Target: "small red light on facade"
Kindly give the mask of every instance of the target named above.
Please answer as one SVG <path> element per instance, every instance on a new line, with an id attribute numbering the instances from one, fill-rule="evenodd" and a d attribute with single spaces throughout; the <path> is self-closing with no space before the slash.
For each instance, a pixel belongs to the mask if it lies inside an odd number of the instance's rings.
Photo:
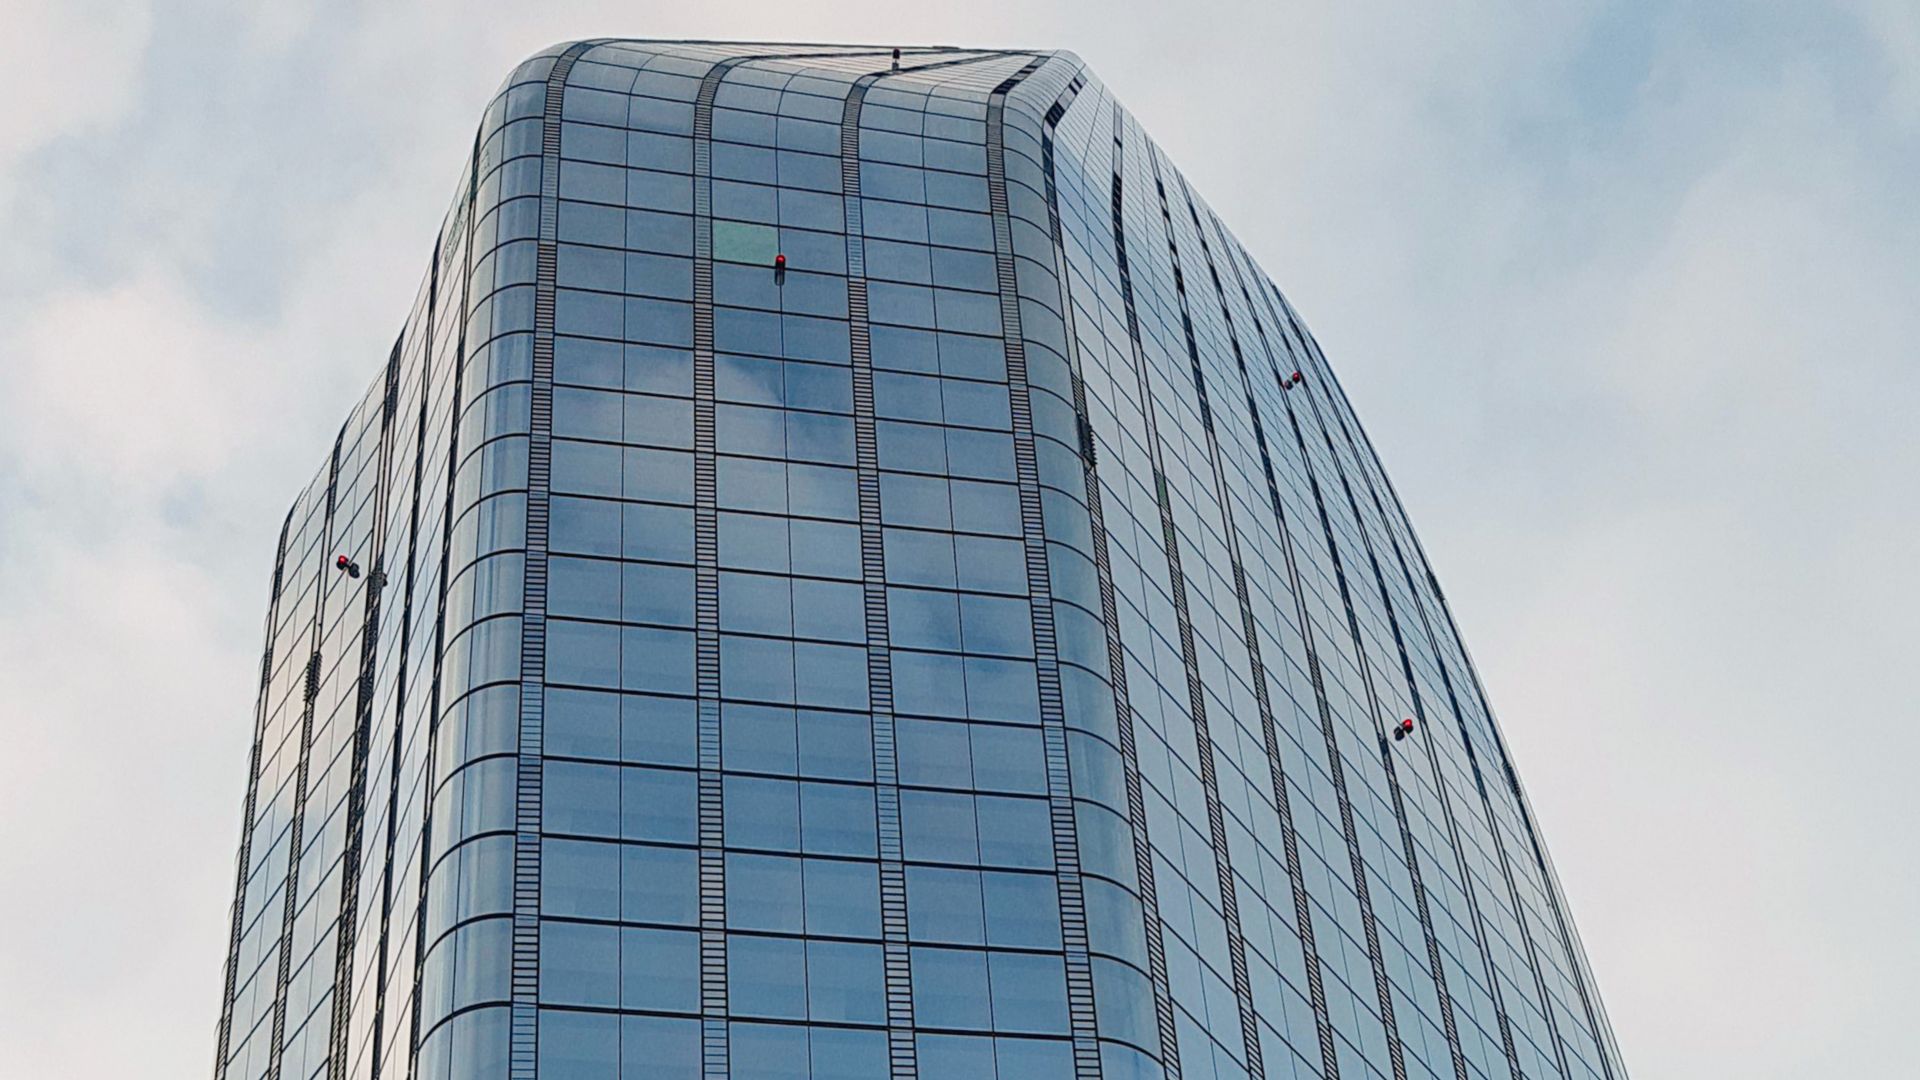
<path id="1" fill-rule="evenodd" d="M 1408 732 L 1412 731 L 1415 725 L 1414 719 L 1408 718 L 1403 720 L 1402 725 L 1402 729 Z"/>
<path id="2" fill-rule="evenodd" d="M 776 269 L 784 269 L 786 265 L 786 258 L 784 254 L 776 254 L 774 261 L 774 265 Z"/>
<path id="3" fill-rule="evenodd" d="M 337 569 L 343 570 L 347 569 L 350 564 L 350 559 L 343 554 L 337 556 L 335 564 Z"/>

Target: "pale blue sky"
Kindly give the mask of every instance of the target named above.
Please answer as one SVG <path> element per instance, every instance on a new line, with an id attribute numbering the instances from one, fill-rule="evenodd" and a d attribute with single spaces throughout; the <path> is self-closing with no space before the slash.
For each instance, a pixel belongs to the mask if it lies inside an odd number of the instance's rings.
<path id="1" fill-rule="evenodd" d="M 8 1076 L 118 1079 L 208 1076 L 272 545 L 285 508 L 382 359 L 405 316 L 483 103 L 514 61 L 558 39 L 611 35 L 1012 45 L 1074 49 L 1140 117 L 1304 313 L 1340 373 L 1418 526 L 1504 722 L 1636 1079 L 1905 1076 L 1920 1056 L 1910 1005 L 1920 957 L 1920 845 L 1912 833 L 1920 493 L 1920 11 L 1909 0 L 1824 4 L 1525 4 L 1053 3 L 972 0 L 940 15 L 903 2 L 362 4 L 0 1 L 0 724 L 0 1059 Z"/>

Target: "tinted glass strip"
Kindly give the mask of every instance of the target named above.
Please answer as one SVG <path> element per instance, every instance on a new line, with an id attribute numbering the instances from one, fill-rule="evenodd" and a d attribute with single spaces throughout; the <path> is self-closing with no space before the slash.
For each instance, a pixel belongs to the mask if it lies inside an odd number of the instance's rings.
<path id="1" fill-rule="evenodd" d="M 334 585 L 316 563 L 316 573 L 320 575 L 312 618 L 309 653 L 305 675 L 299 737 L 299 761 L 294 787 L 292 824 L 289 831 L 288 862 L 283 899 L 283 919 L 278 956 L 270 1047 L 273 1052 L 267 1080 L 279 1080 L 284 1057 L 283 1048 L 288 1007 L 287 994 L 292 961 L 293 931 L 299 908 L 299 873 L 305 826 L 305 810 L 310 775 L 313 720 L 320 682 L 326 601 Z M 334 527 L 334 514 L 342 445 L 346 432 L 345 426 L 336 437 L 329 465 L 320 559 L 331 560 L 328 550 Z"/>
<path id="2" fill-rule="evenodd" d="M 1129 701 L 1125 654 L 1119 627 L 1118 599 L 1113 579 L 1110 537 L 1107 529 L 1097 463 L 1097 450 L 1078 350 L 1076 316 L 1060 218 L 1055 174 L 1054 135 L 1057 125 L 1081 85 L 1079 79 L 1050 111 L 1043 148 L 1043 167 L 1056 274 L 1062 289 L 1062 307 L 1068 328 L 1066 339 L 1071 353 L 1073 405 L 1078 427 L 1107 655 L 1109 679 L 1115 700 L 1116 726 L 1125 784 L 1129 824 L 1142 911 L 1149 979 L 1152 988 L 1161 1067 L 1167 1080 L 1181 1080 L 1182 1072 L 1166 960 L 1163 923 L 1159 909 L 1153 856 L 1140 769 L 1135 712 Z M 1116 225 L 1117 248 L 1124 276 L 1124 245 Z M 1116 105 L 1112 109 L 1117 131 L 1120 113 Z M 1116 170 L 1114 179 L 1116 194 L 1120 177 Z"/>
<path id="3" fill-rule="evenodd" d="M 396 342 L 390 354 L 384 381 L 376 464 L 373 517 L 369 546 L 363 557 L 367 567 L 367 585 L 363 594 L 364 608 L 346 808 L 346 839 L 341 861 L 342 873 L 329 1030 L 328 1080 L 342 1080 L 346 1071 L 348 1022 L 351 1013 L 353 964 L 358 926 L 360 867 L 364 836 L 368 757 L 373 737 L 373 705 L 381 600 L 386 582 L 385 561 L 387 490 L 393 452 L 394 421 L 403 339 Z"/>
<path id="4" fill-rule="evenodd" d="M 1086 1080 L 1102 1075 L 1094 1009 L 1091 960 L 1087 945 L 1086 909 L 1068 765 L 1064 705 L 1034 436 L 1032 407 L 1013 253 L 1012 228 L 1007 192 L 1005 150 L 1005 104 L 1008 93 L 1046 62 L 1038 55 L 994 89 L 988 100 L 987 137 L 987 176 L 1013 432 L 1015 463 L 1029 586 L 1055 866 L 1065 955 L 1067 992 L 1076 1077 Z"/>
<path id="5" fill-rule="evenodd" d="M 1226 521 L 1235 591 L 1249 658 L 1253 684 L 1284 850 L 1323 1068 L 1329 1078 L 1339 1077 L 1338 1061 L 1313 930 L 1312 910 L 1305 887 L 1286 776 L 1251 597 L 1215 430 L 1209 412 L 1204 413 L 1217 493 Z M 1259 406 L 1253 394 L 1243 352 L 1222 294 L 1220 302 L 1271 506 L 1278 512 L 1280 500 Z M 1193 338 L 1190 315 L 1185 310 L 1188 300 L 1166 203 L 1164 187 L 1155 177 L 1175 264 L 1177 288 L 1183 310 L 1186 338 L 1198 384 L 1202 378 L 1198 351 Z M 1220 283 L 1204 235 L 1200 236 L 1202 252 L 1218 293 Z"/>
<path id="6" fill-rule="evenodd" d="M 1221 512 L 1232 577 L 1250 664 L 1250 675 L 1264 721 L 1270 720 L 1271 710 L 1266 696 L 1264 668 L 1260 659 L 1256 629 L 1247 592 L 1244 567 L 1239 550 L 1230 496 L 1227 490 L 1207 383 L 1195 337 L 1182 263 L 1154 150 L 1149 146 L 1146 157 L 1153 168 L 1177 299 L 1204 433 L 1216 501 Z M 1235 992 L 1240 1004 L 1243 1035 L 1248 1047 L 1249 1072 L 1257 1077 L 1263 1074 L 1259 1033 L 1253 1010 L 1251 984 L 1246 967 L 1244 938 L 1237 910 L 1229 920 L 1230 944 L 1238 936 L 1234 976 Z M 1223 854 L 1227 851 L 1223 839 L 1217 841 Z M 1239 344 L 1233 342 L 1237 356 Z"/>
<path id="7" fill-rule="evenodd" d="M 537 241 L 522 608 L 521 666 L 514 844 L 509 1075 L 516 1080 L 530 1080 L 536 1073 L 539 985 L 541 844 L 549 523 L 552 446 L 554 346 L 561 115 L 567 79 L 578 57 L 593 44 L 581 41 L 558 55 L 548 75 L 542 115 L 539 232 Z M 457 381 L 454 417 L 461 416 Z M 455 508 L 449 504 L 447 523 L 450 531 Z"/>
<path id="8" fill-rule="evenodd" d="M 247 915 L 245 900 L 252 861 L 252 843 L 257 807 L 262 752 L 269 712 L 274 656 L 275 632 L 285 579 L 287 545 L 295 509 L 291 507 L 280 531 L 271 586 L 266 638 L 261 664 L 261 684 L 256 706 L 253 743 L 249 755 L 248 780 L 244 804 L 240 852 L 237 861 L 235 894 L 231 907 L 230 941 L 223 979 L 222 1007 L 216 1038 L 215 1080 L 225 1080 L 228 1069 L 240 945 Z"/>
<path id="9" fill-rule="evenodd" d="M 427 318 L 423 332 L 419 386 L 420 394 L 413 459 L 403 602 L 389 761 L 378 945 L 379 951 L 374 984 L 376 996 L 370 1036 L 371 1050 L 369 1072 L 371 1080 L 379 1080 L 385 1063 L 388 998 L 386 991 L 394 956 L 390 933 L 394 906 L 394 858 L 398 843 L 402 750 L 404 745 L 408 677 L 412 662 L 412 607 L 416 591 L 429 406 L 430 360 L 436 323 L 441 253 L 436 245 L 429 281 Z M 470 217 L 472 169 L 470 165 L 466 215 Z"/>
<path id="10" fill-rule="evenodd" d="M 728 1075 L 725 869 L 721 743 L 717 474 L 712 237 L 712 128 L 715 97 L 727 74 L 747 58 L 736 58 L 716 64 L 702 79 L 695 102 L 693 126 L 694 454 L 695 660 L 696 695 L 700 1003 L 703 1076 L 716 1080 Z"/>
<path id="11" fill-rule="evenodd" d="M 1245 1067 L 1256 1080 L 1264 1075 L 1245 956 L 1245 944 L 1238 907 L 1236 883 L 1229 859 L 1223 810 L 1221 806 L 1215 756 L 1188 599 L 1186 579 L 1170 493 L 1168 489 L 1154 397 L 1147 373 L 1147 361 L 1133 304 L 1130 272 L 1122 269 L 1121 288 L 1125 302 L 1134 373 L 1146 428 L 1145 439 L 1153 469 L 1154 490 L 1188 695 L 1209 832 L 1227 937 L 1230 971 L 1244 1044 Z M 1116 253 L 1126 243 L 1124 215 L 1114 221 Z M 1115 144 L 1115 173 L 1123 175 L 1126 145 Z"/>
<path id="12" fill-rule="evenodd" d="M 1446 982 L 1445 971 L 1420 870 L 1419 851 L 1409 827 L 1404 794 L 1394 766 L 1391 741 L 1382 733 L 1378 744 L 1405 861 L 1408 869 L 1428 961 L 1452 1065 L 1458 1080 L 1467 1080 L 1467 1068 L 1457 1029 L 1454 1002 Z M 1362 542 L 1385 604 L 1384 612 L 1407 672 L 1408 687 L 1417 713 L 1420 703 L 1385 584 L 1379 577 L 1379 565 L 1338 457 L 1334 463 L 1354 514 Z M 1183 200 L 1199 241 L 1222 313 L 1232 336 L 1233 322 L 1224 285 L 1214 260 L 1206 232 L 1186 181 L 1179 179 Z M 1373 714 L 1391 724 L 1397 721 L 1383 712 L 1373 686 L 1370 664 L 1362 666 Z M 1246 365 L 1235 335 L 1232 348 L 1244 383 L 1247 379 Z M 1357 623 L 1351 623 L 1357 649 L 1363 646 Z M 1249 391 L 1249 407 L 1257 410 Z"/>

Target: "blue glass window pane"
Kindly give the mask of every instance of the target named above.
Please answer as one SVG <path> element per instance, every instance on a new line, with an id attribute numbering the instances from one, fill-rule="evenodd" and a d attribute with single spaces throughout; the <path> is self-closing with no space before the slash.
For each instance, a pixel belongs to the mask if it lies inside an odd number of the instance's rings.
<path id="1" fill-rule="evenodd" d="M 748 771 L 792 775 L 797 771 L 798 755 L 794 713 L 791 709 L 729 702 L 722 707 L 722 751 L 725 768 L 731 771 Z"/>
<path id="2" fill-rule="evenodd" d="M 542 922 L 540 930 L 540 993 L 542 1002 L 611 1007 L 618 1005 L 619 947 L 619 928 L 592 924 L 549 921 Z"/>
<path id="3" fill-rule="evenodd" d="M 1002 329 L 999 296 L 943 288 L 935 290 L 935 304 L 940 330 L 991 335 L 999 335 Z M 942 211 L 934 211 L 930 213 L 930 220 Z M 976 220 L 987 220 L 983 217 Z"/>
<path id="4" fill-rule="evenodd" d="M 911 977 L 915 1022 L 928 1027 L 967 1030 L 989 1030 L 992 1022 L 988 984 L 987 954 L 978 951 L 940 948 L 914 947 L 911 952 Z"/>
<path id="5" fill-rule="evenodd" d="M 692 410 L 684 400 L 647 394 L 631 393 L 622 396 L 621 438 L 628 442 L 662 447 L 691 449 L 693 443 Z M 654 370 L 649 364 L 638 370 Z M 646 347 L 633 345 L 634 351 Z"/>
<path id="6" fill-rule="evenodd" d="M 620 1025 L 618 1016 L 551 1009 L 541 1009 L 538 1032 L 538 1068 L 540 1076 L 562 1080 L 619 1080 Z"/>
<path id="7" fill-rule="evenodd" d="M 906 873 L 909 930 L 914 940 L 954 944 L 981 944 L 985 942 L 982 894 L 979 871 L 943 867 L 907 866 Z"/>
<path id="8" fill-rule="evenodd" d="M 621 492 L 626 498 L 685 504 L 692 503 L 693 456 L 689 453 L 676 451 L 634 447 L 625 447 L 622 452 L 623 479 Z"/>
<path id="9" fill-rule="evenodd" d="M 870 239 L 865 243 L 866 268 L 870 278 L 927 285 L 932 281 L 928 246 L 875 239 Z"/>
<path id="10" fill-rule="evenodd" d="M 991 976 L 994 1025 L 997 1030 L 1049 1034 L 1065 1034 L 1068 1026 L 1068 1016 L 1064 964 L 1060 956 L 1022 953 L 993 952 L 988 954 Z"/>
<path id="11" fill-rule="evenodd" d="M 544 722 L 544 748 L 548 754 L 613 760 L 619 757 L 621 735 L 618 697 L 612 694 L 550 687 L 546 692 L 546 706 Z"/>
<path id="12" fill-rule="evenodd" d="M 988 871 L 982 875 L 988 942 L 996 946 L 1057 950 L 1061 948 L 1061 940 L 1057 882 L 1051 876 Z"/>
<path id="13" fill-rule="evenodd" d="M 955 593 L 914 589 L 892 588 L 888 590 L 888 616 L 891 642 L 896 646 L 905 648 L 959 651 L 962 645 L 959 601 Z"/>
<path id="14" fill-rule="evenodd" d="M 701 1074 L 700 1029 L 698 1020 L 654 1016 L 627 1015 L 620 1017 L 620 1044 L 623 1080 L 697 1080 Z"/>
<path id="15" fill-rule="evenodd" d="M 622 770 L 620 814 L 623 838 L 669 842 L 693 843 L 697 836 L 697 811 L 694 773 L 687 771 L 629 767 Z"/>
<path id="16" fill-rule="evenodd" d="M 904 851 L 907 859 L 977 865 L 980 859 L 972 797 L 962 794 L 913 790 L 900 792 Z"/>
<path id="17" fill-rule="evenodd" d="M 855 471 L 851 469 L 795 462 L 787 467 L 787 478 L 792 514 L 846 520 L 857 520 L 859 513 Z"/>
<path id="18" fill-rule="evenodd" d="M 641 627 L 622 627 L 621 685 L 626 689 L 684 694 L 693 693 L 693 634 L 689 632 Z"/>
<path id="19" fill-rule="evenodd" d="M 1016 478 L 1012 437 L 998 431 L 980 431 L 951 428 L 945 431 L 946 456 L 954 475 L 973 478 L 1012 481 Z M 949 395 L 948 423 L 961 423 L 964 415 L 980 420 L 988 417 L 979 412 L 955 412 Z"/>
<path id="20" fill-rule="evenodd" d="M 692 568 L 629 563 L 621 567 L 621 617 L 629 621 L 692 627 L 694 620 L 694 581 Z"/>
<path id="21" fill-rule="evenodd" d="M 1037 729 L 975 723 L 971 728 L 970 737 L 975 785 L 979 790 L 1045 794 L 1047 789 L 1042 735 Z"/>
<path id="22" fill-rule="evenodd" d="M 721 404 L 716 407 L 716 446 L 723 454 L 743 454 L 774 458 L 784 456 L 786 448 L 786 414 L 780 410 L 740 405 Z"/>
<path id="23" fill-rule="evenodd" d="M 812 1080 L 886 1080 L 890 1073 L 886 1035 L 879 1031 L 814 1026 L 810 1031 L 812 1062 Z"/>
<path id="24" fill-rule="evenodd" d="M 633 927 L 620 928 L 619 953 L 621 992 L 620 1004 L 623 1008 L 665 1011 L 694 1012 L 699 1008 L 699 938 L 696 932 Z"/>
<path id="25" fill-rule="evenodd" d="M 735 1022 L 729 1025 L 728 1069 L 732 1080 L 808 1080 L 808 1028 L 798 1026 Z"/>
<path id="26" fill-rule="evenodd" d="M 540 909 L 546 914 L 613 920 L 620 917 L 620 849 L 617 845 L 565 839 L 548 838 L 542 843 Z"/>
<path id="27" fill-rule="evenodd" d="M 943 375 L 1002 382 L 1007 378 L 1004 343 L 996 338 L 942 332 L 938 337 L 939 370 Z"/>
<path id="28" fill-rule="evenodd" d="M 1050 820 L 1046 800 L 982 795 L 975 800 L 975 810 L 979 828 L 981 861 L 988 865 L 1044 869 L 1051 869 L 1053 864 Z"/>
<path id="29" fill-rule="evenodd" d="M 915 1039 L 920 1080 L 988 1080 L 996 1076 L 992 1039 L 985 1036 L 974 1036 L 921 1033 Z"/>
<path id="30" fill-rule="evenodd" d="M 730 934 L 727 939 L 728 959 L 728 1003 L 733 1015 L 794 1019 L 805 1019 L 807 1010 L 804 948 L 801 940 L 737 934 Z"/>
<path id="31" fill-rule="evenodd" d="M 941 428 L 925 424 L 882 419 L 877 425 L 878 460 L 881 467 L 890 470 L 939 474 L 946 472 L 948 467 L 946 441 Z"/>
<path id="32" fill-rule="evenodd" d="M 997 271 L 993 257 L 989 253 L 963 250 L 946 247 L 931 248 L 932 263 L 934 276 L 943 286 L 968 289 L 991 293 L 998 290 Z M 982 201 L 984 205 L 984 185 L 982 185 Z M 957 177 L 945 177 L 954 180 L 962 179 Z"/>
<path id="33" fill-rule="evenodd" d="M 806 933 L 844 937 L 878 937 L 880 933 L 879 889 L 877 867 L 871 863 L 809 858 L 804 861 L 804 904 Z"/>
<path id="34" fill-rule="evenodd" d="M 883 522 L 888 525 L 948 530 L 953 525 L 953 505 L 949 500 L 948 482 L 941 478 L 883 472 L 881 476 L 881 509 Z M 977 528 L 976 522 L 963 518 L 968 528 Z"/>
<path id="35" fill-rule="evenodd" d="M 723 572 L 719 575 L 720 595 L 720 626 L 724 631 L 787 636 L 793 632 L 793 584 L 789 578 L 747 573 Z"/>
<path id="36" fill-rule="evenodd" d="M 965 715 L 965 684 L 961 658 L 957 656 L 901 650 L 892 651 L 892 670 L 896 707 L 900 712 L 937 716 Z"/>
<path id="37" fill-rule="evenodd" d="M 968 715 L 975 718 L 1023 723 L 1038 723 L 1038 690 L 1034 666 L 1030 661 L 968 657 L 965 661 Z"/>
<path id="38" fill-rule="evenodd" d="M 650 922 L 688 926 L 698 924 L 697 854 L 691 849 L 627 845 L 621 848 L 620 883 L 620 917 L 628 921 Z"/>
<path id="39" fill-rule="evenodd" d="M 856 525 L 833 522 L 795 519 L 791 522 L 790 535 L 793 573 L 856 580 L 862 575 L 859 530 Z"/>
<path id="40" fill-rule="evenodd" d="M 788 455 L 794 460 L 834 464 L 850 465 L 854 463 L 854 430 L 851 418 L 817 413 L 794 412 L 786 414 L 786 438 Z"/>
<path id="41" fill-rule="evenodd" d="M 1001 1077 L 1018 1077 L 1022 1080 L 1071 1080 L 1075 1074 L 1071 1044 L 1064 1041 L 1000 1037 L 995 1039 L 995 1057 Z"/>
<path id="42" fill-rule="evenodd" d="M 831 642 L 864 642 L 866 638 L 866 596 L 857 584 L 800 578 L 793 583 L 793 632 L 802 638 L 825 638 Z"/>
<path id="43" fill-rule="evenodd" d="M 685 563 L 693 562 L 693 523 L 691 510 L 678 507 L 642 504 L 627 504 L 622 507 L 623 523 L 621 553 L 627 557 Z"/>
<path id="44" fill-rule="evenodd" d="M 632 249 L 678 255 L 692 254 L 692 218 L 688 215 L 640 210 L 627 210 L 624 221 L 625 245 Z M 582 232 L 594 227 L 582 221 Z"/>
<path id="45" fill-rule="evenodd" d="M 1024 594 L 1028 591 L 1024 546 L 1018 541 L 977 536 L 960 535 L 953 538 L 955 557 L 959 570 L 959 583 L 962 588 L 985 591 Z"/>
<path id="46" fill-rule="evenodd" d="M 1013 485 L 955 479 L 951 484 L 952 513 L 956 522 L 967 531 L 996 535 L 1019 536 L 1022 530 L 1017 490 Z"/>
<path id="47" fill-rule="evenodd" d="M 801 710 L 798 715 L 799 741 L 799 766 L 802 774 L 813 778 L 868 781 L 872 779 L 872 736 L 870 719 L 866 714 Z"/>
<path id="48" fill-rule="evenodd" d="M 866 650 L 862 648 L 806 642 L 797 642 L 793 651 L 797 679 L 796 700 L 802 704 L 829 708 L 865 710 L 869 705 L 868 658 Z"/>
<path id="49" fill-rule="evenodd" d="M 956 584 L 955 561 L 955 537 L 947 533 L 890 528 L 884 531 L 884 553 L 888 582 L 896 584 L 926 586 L 951 589 Z"/>
<path id="50" fill-rule="evenodd" d="M 941 353 L 936 335 L 920 330 L 898 327 L 876 326 L 871 328 L 871 352 L 874 365 L 879 370 L 928 373 L 932 374 L 941 371 Z"/>
<path id="51" fill-rule="evenodd" d="M 690 699 L 628 694 L 621 697 L 621 759 L 629 763 L 693 766 L 697 759 L 695 702 Z"/>
<path id="52" fill-rule="evenodd" d="M 790 781 L 728 775 L 724 782 L 724 829 L 729 847 L 757 848 L 779 851 L 797 851 L 799 847 L 799 795 L 797 785 Z"/>
<path id="53" fill-rule="evenodd" d="M 719 516 L 719 559 L 722 566 L 782 573 L 789 571 L 788 533 L 785 520 L 756 515 L 721 512 Z"/>
<path id="54" fill-rule="evenodd" d="M 851 785 L 804 782 L 800 784 L 802 848 L 810 854 L 820 854 L 871 857 L 877 856 L 876 824 L 872 788 Z"/>
<path id="55" fill-rule="evenodd" d="M 856 1023 L 884 1023 L 886 1019 L 885 984 L 880 945 L 817 940 L 807 941 L 806 950 L 808 1016 L 817 1021 Z"/>
<path id="56" fill-rule="evenodd" d="M 965 595 L 960 598 L 961 620 L 965 648 L 971 652 L 1016 656 L 1033 656 L 1031 606 L 1028 600 L 993 596 Z"/>
<path id="57" fill-rule="evenodd" d="M 725 861 L 728 928 L 734 929 L 800 933 L 804 927 L 801 859 L 782 856 L 729 852 Z"/>
<path id="58" fill-rule="evenodd" d="M 689 349 L 630 343 L 624 346 L 625 388 L 631 391 L 643 391 L 687 398 L 693 394 L 693 357 Z M 681 402 L 678 415 L 670 418 L 675 430 L 675 444 L 691 446 L 690 437 L 686 435 L 691 416 L 691 407 Z M 634 431 L 632 417 L 629 413 L 628 432 Z M 673 261 L 689 268 L 691 264 L 685 260 Z"/>
<path id="59" fill-rule="evenodd" d="M 721 639 L 721 693 L 729 699 L 746 699 L 790 704 L 794 699 L 794 643 L 784 639 L 757 638 L 723 635 Z"/>
<path id="60" fill-rule="evenodd" d="M 809 410 L 846 413 L 852 410 L 851 376 L 844 368 L 812 363 L 790 362 L 786 365 L 785 384 L 785 400 L 790 407 Z"/>
<path id="61" fill-rule="evenodd" d="M 619 835 L 620 808 L 619 769 L 610 766 L 552 760 L 544 763 L 542 822 L 546 831 L 611 837 Z"/>
<path id="62" fill-rule="evenodd" d="M 899 778 L 901 783 L 920 786 L 971 787 L 971 775 L 968 765 L 970 750 L 966 724 L 902 718 L 895 723 Z"/>
<path id="63" fill-rule="evenodd" d="M 874 374 L 875 414 L 881 418 L 924 422 L 936 424 L 942 422 L 943 414 L 940 383 L 938 379 L 924 376 L 882 371 Z"/>
<path id="64" fill-rule="evenodd" d="M 549 542 L 551 550 L 610 556 L 621 554 L 621 508 L 619 504 L 598 500 L 553 496 L 550 502 L 550 527 Z"/>
<path id="65" fill-rule="evenodd" d="M 618 497 L 621 493 L 621 447 L 561 440 L 555 440 L 552 446 L 551 483 L 554 491 Z"/>
<path id="66" fill-rule="evenodd" d="M 788 500 L 787 469 L 781 462 L 737 457 L 721 457 L 717 463 L 717 504 L 724 509 L 783 513 L 787 510 Z"/>
<path id="67" fill-rule="evenodd" d="M 563 336 L 556 336 L 554 343 L 555 382 L 612 389 L 617 389 L 624 385 L 620 347 L 616 343 Z"/>
<path id="68" fill-rule="evenodd" d="M 781 361 L 761 358 L 723 355 L 716 357 L 716 396 L 719 400 L 754 404 L 777 405 L 785 403 L 784 366 Z"/>

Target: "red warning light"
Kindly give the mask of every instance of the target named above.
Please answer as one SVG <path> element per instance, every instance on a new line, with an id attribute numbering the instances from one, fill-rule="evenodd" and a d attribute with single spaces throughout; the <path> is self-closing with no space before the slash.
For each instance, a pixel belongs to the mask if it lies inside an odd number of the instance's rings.
<path id="1" fill-rule="evenodd" d="M 1408 718 L 1403 720 L 1401 726 L 1404 731 L 1411 732 L 1416 724 L 1413 719 Z"/>
<path id="2" fill-rule="evenodd" d="M 784 269 L 786 265 L 786 256 L 782 253 L 776 255 L 774 259 L 774 267 L 777 269 Z"/>
<path id="3" fill-rule="evenodd" d="M 351 561 L 346 555 L 342 554 L 337 556 L 335 563 L 337 569 L 344 570 L 350 566 Z"/>

